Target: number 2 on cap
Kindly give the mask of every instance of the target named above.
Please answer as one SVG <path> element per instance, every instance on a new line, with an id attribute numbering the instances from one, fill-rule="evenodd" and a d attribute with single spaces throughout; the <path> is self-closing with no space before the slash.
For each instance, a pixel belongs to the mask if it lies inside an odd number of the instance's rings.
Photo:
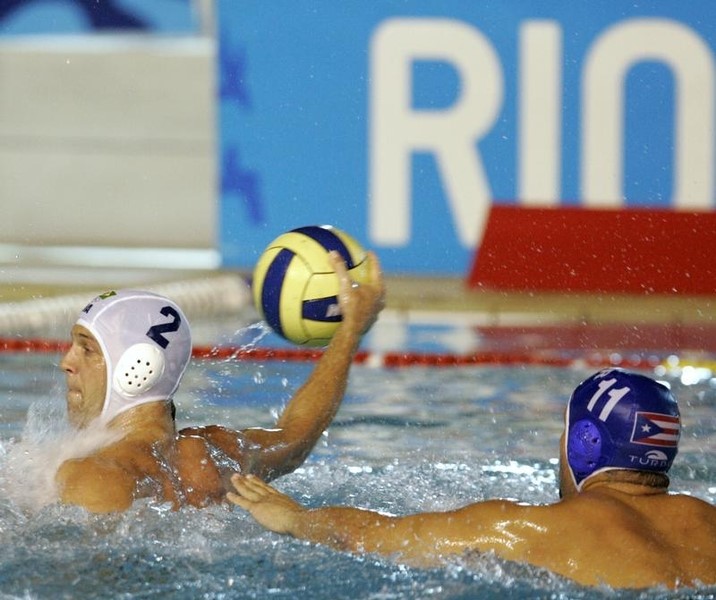
<path id="1" fill-rule="evenodd" d="M 171 306 L 164 306 L 160 311 L 161 314 L 168 317 L 170 316 L 174 319 L 169 322 L 159 324 L 152 326 L 145 334 L 165 350 L 170 341 L 162 334 L 176 332 L 179 328 L 181 324 L 181 318 L 178 312 Z"/>

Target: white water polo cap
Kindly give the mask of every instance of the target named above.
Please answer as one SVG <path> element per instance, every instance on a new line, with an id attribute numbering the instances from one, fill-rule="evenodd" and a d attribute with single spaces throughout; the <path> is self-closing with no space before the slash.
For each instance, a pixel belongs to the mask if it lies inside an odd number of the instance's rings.
<path id="1" fill-rule="evenodd" d="M 76 323 L 86 328 L 97 339 L 106 361 L 107 389 L 100 419 L 105 425 L 122 412 L 145 403 L 161 400 L 170 401 L 178 387 L 191 355 L 192 344 L 189 323 L 177 304 L 165 297 L 149 292 L 133 290 L 108 291 L 95 298 L 82 311 Z"/>

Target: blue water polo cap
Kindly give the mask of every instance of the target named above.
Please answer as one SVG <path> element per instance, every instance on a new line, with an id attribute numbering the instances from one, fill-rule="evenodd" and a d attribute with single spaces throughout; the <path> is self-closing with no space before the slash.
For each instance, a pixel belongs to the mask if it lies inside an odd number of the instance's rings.
<path id="1" fill-rule="evenodd" d="M 680 434 L 680 417 L 676 399 L 667 386 L 641 374 L 614 368 L 600 371 L 582 382 L 574 391 L 569 401 L 566 413 L 565 451 L 569 469 L 578 491 L 587 478 L 598 472 L 616 469 L 623 469 L 667 473 L 677 453 Z"/>

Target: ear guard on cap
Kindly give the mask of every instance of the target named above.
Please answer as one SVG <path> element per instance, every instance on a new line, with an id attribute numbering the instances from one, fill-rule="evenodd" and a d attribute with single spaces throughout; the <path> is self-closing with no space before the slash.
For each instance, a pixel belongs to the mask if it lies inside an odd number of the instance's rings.
<path id="1" fill-rule="evenodd" d="M 115 370 L 114 379 L 114 386 L 116 391 L 127 396 L 132 397 L 148 391 L 157 383 L 164 371 L 165 361 L 162 351 L 154 345 L 147 343 L 137 343 L 127 349 L 118 360 Z"/>
<path id="2" fill-rule="evenodd" d="M 569 463 L 575 473 L 579 478 L 583 478 L 592 473 L 601 466 L 600 462 L 602 458 L 602 436 L 597 426 L 591 421 L 586 418 L 575 423 L 570 430 L 567 442 L 567 451 Z"/>

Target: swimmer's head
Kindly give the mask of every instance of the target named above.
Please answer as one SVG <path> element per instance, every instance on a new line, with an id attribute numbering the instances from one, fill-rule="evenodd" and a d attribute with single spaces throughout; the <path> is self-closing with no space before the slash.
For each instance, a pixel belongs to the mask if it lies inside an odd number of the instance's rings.
<path id="1" fill-rule="evenodd" d="M 150 402 L 161 400 L 170 402 L 178 386 L 190 358 L 192 345 L 189 324 L 181 309 L 172 301 L 162 296 L 144 291 L 123 290 L 107 292 L 92 300 L 82 311 L 76 323 L 86 328 L 95 337 L 101 348 L 106 363 L 107 387 L 100 419 L 106 425 L 116 416 L 131 408 Z"/>
<path id="2" fill-rule="evenodd" d="M 666 474 L 676 456 L 680 434 L 680 417 L 676 399 L 667 386 L 643 375 L 619 369 L 606 369 L 593 375 L 581 383 L 574 391 L 569 401 L 565 416 L 566 426 L 564 440 L 567 465 L 577 490 L 581 489 L 585 481 L 594 474 L 609 470 L 624 469 Z"/>

